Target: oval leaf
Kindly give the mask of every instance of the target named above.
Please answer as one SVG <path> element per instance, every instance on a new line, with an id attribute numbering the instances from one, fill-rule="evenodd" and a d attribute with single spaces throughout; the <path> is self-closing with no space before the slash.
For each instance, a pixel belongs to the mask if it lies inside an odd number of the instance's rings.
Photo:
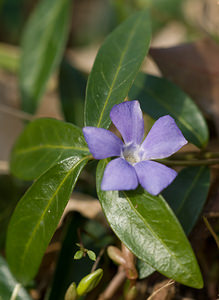
<path id="1" fill-rule="evenodd" d="M 135 77 L 148 50 L 150 39 L 150 29 L 149 18 L 146 11 L 142 11 L 135 14 L 123 23 L 114 31 L 110 34 L 103 44 L 98 53 L 89 77 L 86 94 L 85 109 L 85 122 L 86 126 L 93 126 L 97 127 L 108 128 L 110 124 L 109 112 L 114 105 L 123 101 L 127 95 Z"/>
<path id="2" fill-rule="evenodd" d="M 5 300 L 10 300 L 14 289 L 15 287 L 18 283 L 15 279 L 11 273 L 7 264 L 5 260 L 0 256 L 0 299 Z M 32 299 L 24 288 L 20 286 L 18 292 L 16 299 L 17 300 L 30 300 Z"/>
<path id="3" fill-rule="evenodd" d="M 202 288 L 203 284 L 202 277 L 196 259 L 189 243 L 177 219 L 165 201 L 161 196 L 152 196 L 145 191 L 140 189 L 134 191 L 124 192 L 113 191 L 105 192 L 100 189 L 103 173 L 106 165 L 106 161 L 100 161 L 97 171 L 97 189 L 99 198 L 104 212 L 112 229 L 123 243 L 139 258 L 164 275 L 186 285 L 197 288 Z"/>
<path id="4" fill-rule="evenodd" d="M 23 110 L 32 113 L 36 110 L 38 102 L 42 96 L 49 78 L 61 59 L 65 46 L 68 34 L 72 0 L 41 0 L 39 4 L 30 19 L 26 27 L 22 40 L 22 50 L 19 79 L 20 79 L 20 87 Z"/>
<path id="5" fill-rule="evenodd" d="M 206 146 L 209 136 L 207 125 L 200 111 L 192 99 L 179 88 L 177 86 L 165 79 L 141 73 L 137 77 L 129 94 L 130 99 L 139 99 L 143 111 L 151 116 L 152 118 L 157 119 L 162 116 L 168 114 L 172 116 L 188 141 L 194 144 L 200 148 Z"/>
<path id="6" fill-rule="evenodd" d="M 38 119 L 28 124 L 18 139 L 13 149 L 11 156 L 11 162 L 10 166 L 13 174 L 18 177 L 27 180 L 35 179 L 54 164 L 68 157 L 78 154 L 81 156 L 85 156 L 90 154 L 83 136 L 81 129 L 71 124 L 66 123 L 53 119 Z"/>
<path id="7" fill-rule="evenodd" d="M 163 193 L 165 198 L 175 213 L 179 220 L 184 230 L 187 235 L 190 233 L 196 222 L 201 212 L 207 197 L 208 192 L 210 184 L 210 172 L 209 168 L 205 166 L 199 167 L 192 167 L 184 168 L 178 175 L 174 181 Z"/>
<path id="8" fill-rule="evenodd" d="M 88 157 L 73 156 L 61 162 L 42 175 L 28 190 L 18 204 L 11 219 L 8 230 L 6 246 L 6 251 L 9 264 L 12 271 L 16 277 L 21 282 L 26 283 L 34 277 L 37 271 L 46 248 L 54 233 L 66 205 L 70 197 L 73 188 L 82 169 L 88 160 Z"/>

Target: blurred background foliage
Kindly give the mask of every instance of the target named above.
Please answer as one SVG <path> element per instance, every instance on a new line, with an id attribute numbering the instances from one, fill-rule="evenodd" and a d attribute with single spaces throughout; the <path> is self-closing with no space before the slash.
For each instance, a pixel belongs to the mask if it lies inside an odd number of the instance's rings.
<path id="1" fill-rule="evenodd" d="M 18 73 L 20 61 L 21 46 L 21 39 L 28 19 L 40 1 L 32 0 L 0 0 L 0 149 L 0 249 L 3 256 L 6 232 L 9 219 L 19 199 L 29 185 L 10 176 L 8 162 L 11 149 L 17 137 L 22 130 L 26 122 L 36 117 L 53 117 L 71 122 L 79 126 L 83 126 L 83 111 L 87 78 L 98 48 L 105 37 L 120 23 L 135 11 L 144 8 L 150 9 L 153 35 L 152 47 L 172 47 L 180 44 L 197 40 L 207 36 L 213 43 L 218 42 L 219 23 L 218 14 L 219 10 L 216 1 L 182 0 L 75 0 L 72 7 L 70 27 L 65 54 L 49 81 L 44 95 L 34 115 L 21 111 L 21 99 L 18 82 Z M 91 270 L 92 262 L 86 257 L 78 261 L 73 260 L 74 253 L 78 250 L 75 244 L 79 241 L 78 227 L 81 232 L 81 238 L 85 247 L 94 251 L 97 255 L 111 243 L 119 245 L 106 223 L 96 199 L 95 186 L 95 174 L 96 162 L 91 162 L 84 170 L 77 184 L 76 189 L 66 209 L 63 220 L 56 232 L 51 243 L 48 248 L 38 274 L 32 285 L 27 287 L 33 299 L 61 300 L 67 288 L 71 281 L 78 281 Z M 188 297 L 192 299 L 215 300 L 219 272 L 218 253 L 213 239 L 200 220 L 191 235 L 194 247 L 199 250 L 199 259 L 207 283 L 204 291 L 195 291 L 189 288 L 176 286 L 169 295 L 163 292 L 158 299 L 184 299 Z M 218 90 L 214 89 L 213 97 L 209 96 L 213 85 L 218 84 L 218 75 L 214 76 L 214 83 L 209 75 L 214 73 L 217 68 L 219 59 L 217 44 L 211 47 L 211 61 L 208 60 L 206 77 L 210 82 L 211 90 L 206 90 L 206 97 L 202 99 L 199 94 L 188 88 L 188 83 L 184 84 L 175 76 L 173 80 L 183 89 L 192 95 L 208 119 L 211 131 L 211 145 L 215 150 L 219 147 L 217 136 L 218 126 L 215 121 L 219 117 L 216 113 L 219 106 L 218 99 Z M 169 52 L 160 64 L 155 52 L 151 52 L 151 56 L 143 65 L 143 71 L 161 76 L 159 68 L 167 78 L 173 75 L 162 63 L 168 63 L 172 57 L 178 57 L 178 53 Z M 212 186 L 207 204 L 204 209 L 204 213 L 214 214 L 219 213 L 218 201 L 219 195 L 218 183 L 219 177 L 218 170 L 214 168 L 212 178 Z M 105 271 L 102 283 L 85 299 L 97 299 L 98 292 L 103 289 L 116 272 L 116 267 L 103 252 L 100 264 Z M 145 295 L 149 295 L 157 286 L 157 281 L 164 281 L 163 276 L 156 274 L 142 282 L 142 292 L 138 299 L 145 299 Z M 213 219 L 213 223 L 216 233 L 219 229 L 219 223 L 217 218 Z M 208 50 L 199 44 L 203 57 L 208 56 Z M 123 292 L 121 288 L 113 299 L 121 299 Z M 152 122 L 149 117 L 145 115 L 146 126 L 150 127 Z M 189 69 L 193 79 L 199 73 Z M 204 254 L 209 252 L 211 248 L 211 260 Z M 180 68 L 175 61 L 175 65 L 179 74 Z"/>

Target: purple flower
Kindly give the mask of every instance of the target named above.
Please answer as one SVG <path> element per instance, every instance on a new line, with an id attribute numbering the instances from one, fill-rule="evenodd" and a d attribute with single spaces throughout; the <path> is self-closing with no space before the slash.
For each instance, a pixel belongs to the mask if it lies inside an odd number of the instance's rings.
<path id="1" fill-rule="evenodd" d="M 152 195 L 157 195 L 173 181 L 177 174 L 174 170 L 169 168 L 164 165 L 152 160 L 155 159 L 160 159 L 168 157 L 180 149 L 187 141 L 176 124 L 173 118 L 168 115 L 161 117 L 156 121 L 145 139 L 143 141 L 144 133 L 144 122 L 142 112 L 138 101 L 128 101 L 114 106 L 110 113 L 110 118 L 122 135 L 124 142 L 111 132 L 105 129 L 93 127 L 84 127 L 83 132 L 90 151 L 95 159 L 104 159 L 110 157 L 118 157 L 109 162 L 105 170 L 101 185 L 101 190 L 127 190 L 136 189 L 139 183 Z"/>

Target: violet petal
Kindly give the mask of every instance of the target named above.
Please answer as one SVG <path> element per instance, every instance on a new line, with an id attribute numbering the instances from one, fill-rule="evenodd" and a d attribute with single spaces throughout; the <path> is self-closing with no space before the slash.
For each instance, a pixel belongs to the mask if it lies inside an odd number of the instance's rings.
<path id="1" fill-rule="evenodd" d="M 83 129 L 83 133 L 88 146 L 91 153 L 95 159 L 102 159 L 114 156 L 120 156 L 122 150 L 123 144 L 122 140 L 120 139 L 114 134 L 106 129 L 93 127 L 84 127 Z"/>
<path id="2" fill-rule="evenodd" d="M 169 168 L 162 164 L 152 161 L 142 161 L 134 165 L 134 167 L 136 171 L 138 179 L 140 183 L 146 191 L 153 195 L 157 195 L 173 181 L 177 175 L 177 172 L 174 170 Z"/>
<path id="3" fill-rule="evenodd" d="M 135 189 L 138 185 L 138 181 L 136 173 L 134 167 L 127 162 L 127 161 L 122 158 L 118 158 L 109 162 L 105 169 L 101 185 L 101 189 L 106 191 L 109 190 L 128 190 Z"/>
<path id="4" fill-rule="evenodd" d="M 173 118 L 167 115 L 158 119 L 154 124 L 143 143 L 141 147 L 144 152 L 144 159 L 159 159 L 167 157 L 171 155 L 177 151 L 188 142 L 184 137 L 182 133 L 176 124 Z"/>
<path id="5" fill-rule="evenodd" d="M 132 101 L 127 101 L 114 106 L 112 109 L 110 113 L 110 117 L 112 121 L 117 128 L 120 132 L 126 144 L 131 142 L 133 143 L 140 144 L 144 136 L 144 122 L 142 113 L 139 102 L 136 100 Z"/>

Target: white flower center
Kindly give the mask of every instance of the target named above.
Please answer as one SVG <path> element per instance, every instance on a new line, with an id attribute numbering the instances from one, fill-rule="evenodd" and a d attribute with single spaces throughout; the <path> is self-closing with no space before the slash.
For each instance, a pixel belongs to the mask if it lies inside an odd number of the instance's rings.
<path id="1" fill-rule="evenodd" d="M 122 154 L 121 156 L 130 163 L 133 164 L 134 164 L 141 161 L 142 159 L 140 151 L 140 147 L 139 145 L 131 144 L 126 144 L 128 145 L 124 145 L 122 150 Z"/>

